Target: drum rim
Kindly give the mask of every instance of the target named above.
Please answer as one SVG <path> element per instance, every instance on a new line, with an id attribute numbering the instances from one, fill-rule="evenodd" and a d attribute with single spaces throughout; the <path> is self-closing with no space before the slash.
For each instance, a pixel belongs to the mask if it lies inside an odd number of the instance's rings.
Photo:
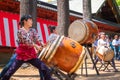
<path id="1" fill-rule="evenodd" d="M 48 44 L 47 47 L 43 48 L 43 50 L 40 52 L 41 55 L 40 54 L 38 58 L 40 58 L 42 61 L 46 55 L 51 45 L 51 43 Z M 43 53 L 42 52 L 43 52 Z M 41 53 L 42 53 L 42 54 Z"/>
<path id="2" fill-rule="evenodd" d="M 46 56 L 47 58 L 47 62 L 49 63 L 55 54 L 57 50 L 59 45 L 63 39 L 65 37 L 63 36 L 59 36 L 58 40 L 56 40 L 56 43 L 55 43 L 53 51 L 49 51 L 51 52 Z"/>
<path id="3" fill-rule="evenodd" d="M 57 43 L 60 37 L 61 36 L 57 36 L 57 37 L 54 42 L 50 43 L 50 45 L 48 51 L 46 52 L 46 56 L 44 57 L 47 61 L 48 59 L 50 54 L 54 46 L 56 46 Z"/>
<path id="4" fill-rule="evenodd" d="M 42 58 L 46 49 L 47 48 L 43 48 L 41 52 L 40 52 L 38 57 L 40 60 L 44 59 Z"/>
<path id="5" fill-rule="evenodd" d="M 38 57 L 39 58 L 42 60 L 44 59 L 47 60 L 48 53 L 49 51 L 49 55 L 51 51 L 48 49 L 52 48 L 50 47 L 57 44 L 55 43 L 59 40 L 59 36 L 57 36 L 56 40 L 52 43 L 48 43 L 46 47 L 44 48 L 43 49 L 40 53 Z M 54 43 L 54 44 L 53 45 L 53 43 Z"/>
<path id="6" fill-rule="evenodd" d="M 83 63 L 83 61 L 87 55 L 86 54 L 86 50 L 84 46 L 83 45 L 81 56 L 79 56 L 79 58 L 76 64 L 69 72 L 70 74 L 78 70 L 79 68 Z"/>
<path id="7" fill-rule="evenodd" d="M 85 24 L 86 22 L 87 21 L 82 20 L 82 22 L 84 23 L 83 26 L 84 24 L 86 29 L 86 33 L 85 36 L 87 37 L 83 37 L 85 38 L 78 43 L 82 43 L 80 44 L 84 43 L 86 43 L 84 42 L 88 39 L 90 31 L 88 28 L 90 27 L 86 27 L 89 25 Z"/>

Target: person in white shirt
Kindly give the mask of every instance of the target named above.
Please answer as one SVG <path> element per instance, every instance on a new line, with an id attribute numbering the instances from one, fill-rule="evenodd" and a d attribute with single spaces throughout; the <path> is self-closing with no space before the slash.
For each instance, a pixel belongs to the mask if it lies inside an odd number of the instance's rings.
<path id="1" fill-rule="evenodd" d="M 97 43 L 97 50 L 96 50 L 97 52 L 100 48 L 101 47 L 105 47 L 109 48 L 110 46 L 110 44 L 106 37 L 105 33 L 101 33 L 103 34 L 100 34 L 100 38 Z M 112 64 L 112 65 L 116 73 L 118 70 L 116 68 L 115 64 L 114 59 L 111 60 Z M 98 61 L 98 58 L 97 57 L 95 63 L 99 62 Z"/>
<path id="2" fill-rule="evenodd" d="M 113 40 L 112 43 L 114 51 L 116 61 L 117 60 L 119 60 L 119 48 L 120 42 L 118 36 L 119 35 L 115 35 Z"/>
<path id="3" fill-rule="evenodd" d="M 99 48 L 104 46 L 105 47 L 109 47 L 110 46 L 108 40 L 106 39 L 106 35 L 105 34 L 102 34 L 101 33 L 100 38 L 97 43 L 97 49 L 99 49 Z"/>
<path id="4" fill-rule="evenodd" d="M 60 36 L 57 34 L 56 27 L 57 26 L 49 26 L 50 31 L 50 35 L 47 42 L 49 43 L 53 43 L 53 41 L 58 37 L 56 36 Z"/>

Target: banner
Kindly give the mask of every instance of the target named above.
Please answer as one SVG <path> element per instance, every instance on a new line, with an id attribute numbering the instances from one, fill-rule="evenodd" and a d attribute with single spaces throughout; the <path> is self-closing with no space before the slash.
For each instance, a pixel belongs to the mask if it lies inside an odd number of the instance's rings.
<path id="1" fill-rule="evenodd" d="M 1 46 L 16 47 L 17 45 L 16 38 L 17 40 L 17 33 L 19 26 L 18 27 L 19 19 L 19 14 L 10 13 L 6 12 L 0 11 L 0 46 Z M 57 22 L 52 21 L 48 20 L 43 20 L 45 19 L 38 18 L 37 21 L 37 27 L 38 35 L 39 35 L 41 40 L 42 40 L 45 44 L 47 40 L 50 33 L 48 29 L 48 26 L 51 25 L 55 25 L 56 27 L 57 23 Z"/>

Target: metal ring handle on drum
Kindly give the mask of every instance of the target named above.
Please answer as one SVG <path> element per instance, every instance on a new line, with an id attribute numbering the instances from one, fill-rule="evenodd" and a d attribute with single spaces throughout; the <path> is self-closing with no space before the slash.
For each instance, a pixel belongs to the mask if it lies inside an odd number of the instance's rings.
<path id="1" fill-rule="evenodd" d="M 71 48 L 75 48 L 76 47 L 75 42 L 72 42 L 69 44 L 73 47 Z"/>

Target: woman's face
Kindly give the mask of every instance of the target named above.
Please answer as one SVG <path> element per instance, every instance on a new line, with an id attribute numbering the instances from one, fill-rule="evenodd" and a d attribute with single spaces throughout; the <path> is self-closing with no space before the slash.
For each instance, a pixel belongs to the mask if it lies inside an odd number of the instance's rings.
<path id="1" fill-rule="evenodd" d="M 33 22 L 31 18 L 29 18 L 26 22 L 24 19 L 24 26 L 31 27 L 32 27 Z"/>
<path id="2" fill-rule="evenodd" d="M 113 38 L 118 39 L 118 35 L 114 35 L 116 36 Z"/>
<path id="3" fill-rule="evenodd" d="M 54 31 L 53 29 L 53 33 L 57 34 L 56 28 Z"/>
<path id="4" fill-rule="evenodd" d="M 101 39 L 105 39 L 106 37 L 106 35 L 102 34 L 101 35 Z"/>

